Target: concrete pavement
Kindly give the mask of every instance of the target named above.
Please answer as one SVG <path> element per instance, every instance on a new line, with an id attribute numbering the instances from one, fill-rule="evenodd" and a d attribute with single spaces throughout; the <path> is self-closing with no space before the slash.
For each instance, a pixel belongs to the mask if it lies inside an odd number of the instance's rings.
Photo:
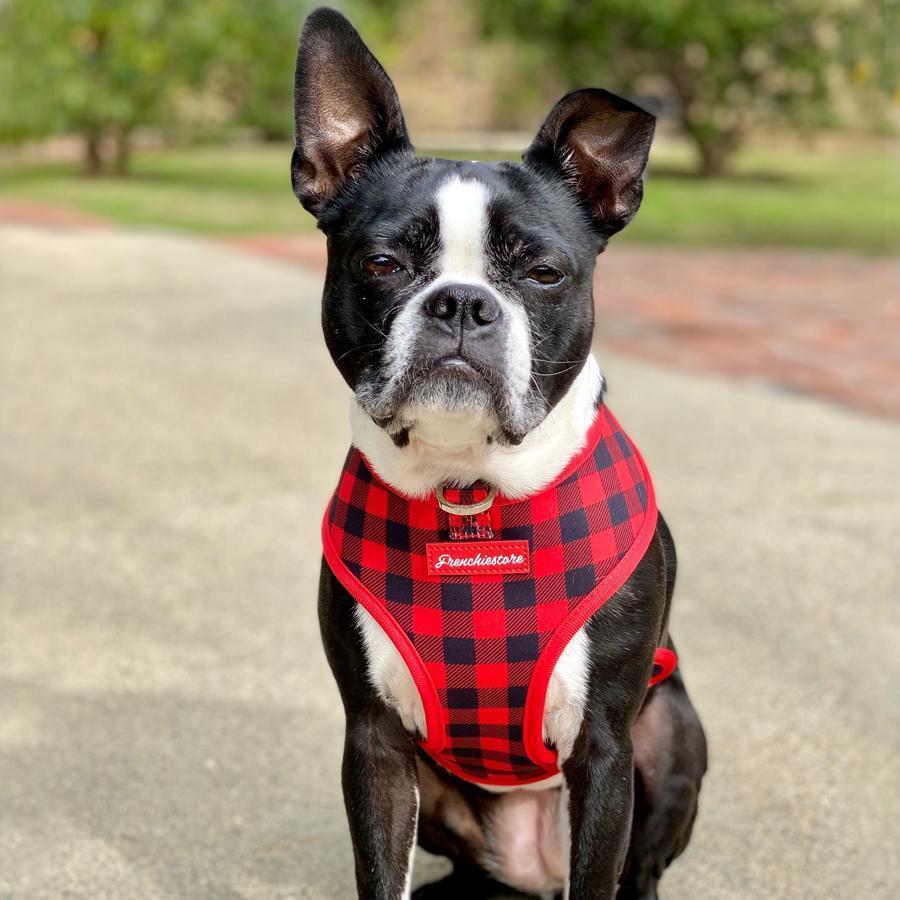
<path id="1" fill-rule="evenodd" d="M 2 227 L 0 231 L 0 431 L 0 898 L 306 898 L 340 900 L 353 896 L 351 855 L 338 786 L 343 714 L 318 642 L 314 604 L 319 518 L 348 440 L 345 388 L 325 355 L 318 326 L 319 278 L 292 267 L 243 256 L 216 245 L 155 234 Z M 711 765 L 694 842 L 663 882 L 665 900 L 888 897 L 898 884 L 897 772 L 898 578 L 895 557 L 900 496 L 900 429 L 891 424 L 765 388 L 669 372 L 599 352 L 617 414 L 643 447 L 682 558 L 673 624 L 688 682 L 710 736 Z M 441 875 L 445 864 L 419 854 L 417 881 Z"/>

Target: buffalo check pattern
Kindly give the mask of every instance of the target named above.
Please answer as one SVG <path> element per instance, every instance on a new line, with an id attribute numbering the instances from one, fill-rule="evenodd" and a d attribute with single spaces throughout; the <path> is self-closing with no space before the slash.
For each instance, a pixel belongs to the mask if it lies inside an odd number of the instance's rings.
<path id="1" fill-rule="evenodd" d="M 540 656 L 557 631 L 572 623 L 574 611 L 581 623 L 619 587 L 644 553 L 633 553 L 638 535 L 655 526 L 656 511 L 648 475 L 637 450 L 604 404 L 600 406 L 585 448 L 553 484 L 523 501 L 497 497 L 489 511 L 490 529 L 497 540 L 527 541 L 531 549 L 531 572 L 517 575 L 429 576 L 426 564 L 426 543 L 449 540 L 452 522 L 434 498 L 408 499 L 380 481 L 358 449 L 351 448 L 322 526 L 327 560 L 352 595 L 369 609 L 398 647 L 412 671 L 427 712 L 436 697 L 439 709 L 430 709 L 429 722 L 438 722 L 443 734 L 429 734 L 422 745 L 444 768 L 465 779 L 480 783 L 517 784 L 540 780 L 558 771 L 554 763 L 536 762 L 523 737 L 527 701 L 543 706 L 547 680 L 529 693 Z M 447 499 L 466 504 L 486 495 L 478 485 L 464 491 L 446 491 Z M 629 553 L 636 557 L 627 573 L 621 573 L 621 563 Z M 615 570 L 616 584 L 606 584 Z"/>

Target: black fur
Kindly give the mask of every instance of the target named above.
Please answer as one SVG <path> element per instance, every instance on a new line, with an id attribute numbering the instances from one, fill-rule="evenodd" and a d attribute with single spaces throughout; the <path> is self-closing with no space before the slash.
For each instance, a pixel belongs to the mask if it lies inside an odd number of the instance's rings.
<path id="1" fill-rule="evenodd" d="M 625 227 L 638 211 L 643 195 L 643 176 L 655 127 L 655 117 L 629 101 L 601 89 L 585 89 L 570 93 L 561 99 L 550 113 L 524 156 L 526 165 L 554 177 L 560 177 L 574 189 L 595 225 L 599 238 L 599 250 L 604 247 L 608 238 Z"/>

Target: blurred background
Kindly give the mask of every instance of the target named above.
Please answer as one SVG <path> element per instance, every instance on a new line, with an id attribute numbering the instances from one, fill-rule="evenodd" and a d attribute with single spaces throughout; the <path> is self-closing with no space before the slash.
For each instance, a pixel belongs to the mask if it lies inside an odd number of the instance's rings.
<path id="1" fill-rule="evenodd" d="M 347 443 L 346 390 L 322 348 L 318 320 L 325 241 L 290 192 L 293 68 L 299 26 L 312 5 L 298 0 L 0 0 L 0 897 L 352 897 L 352 860 L 337 785 L 342 726 L 339 702 L 319 647 L 313 600 L 318 561 L 317 523 Z M 667 899 L 895 896 L 898 835 L 897 536 L 900 519 L 900 336 L 897 0 L 361 0 L 334 4 L 349 15 L 394 79 L 420 155 L 517 160 L 554 101 L 570 88 L 599 85 L 637 100 L 660 117 L 640 214 L 598 261 L 596 345 L 614 407 L 647 455 L 682 559 L 674 621 L 687 679 L 710 734 L 713 761 L 694 844 L 663 883 Z M 421 856 L 416 883 L 445 872 L 440 861 Z"/>
<path id="2" fill-rule="evenodd" d="M 600 85 L 634 98 L 660 116 L 641 216 L 616 242 L 691 250 L 675 256 L 664 284 L 678 295 L 666 310 L 663 298 L 609 296 L 607 312 L 619 311 L 608 337 L 616 346 L 685 367 L 708 366 L 857 404 L 871 411 L 900 416 L 900 399 L 887 382 L 898 374 L 897 359 L 884 344 L 893 321 L 881 299 L 887 270 L 877 262 L 895 253 L 900 241 L 900 185 L 895 140 L 900 113 L 896 0 L 743 0 L 725 5 L 699 0 L 607 0 L 595 3 L 537 0 L 357 0 L 341 6 L 356 21 L 398 85 L 414 141 L 422 154 L 516 160 L 554 100 L 577 86 Z M 298 24 L 312 5 L 298 0 L 180 2 L 176 0 L 79 0 L 69 3 L 0 1 L 0 213 L 8 219 L 84 222 L 169 229 L 225 239 L 247 250 L 322 265 L 322 243 L 284 185 L 292 135 L 292 73 Z M 738 303 L 723 309 L 696 281 L 697 272 L 722 260 L 739 284 L 743 273 L 774 280 L 740 311 Z M 879 301 L 869 296 L 865 316 L 848 315 L 860 276 L 878 287 Z M 784 274 L 797 268 L 802 290 L 821 293 L 812 309 Z M 760 248 L 756 257 L 705 256 L 699 251 Z M 648 317 L 654 319 L 653 340 L 630 341 Z M 845 252 L 846 259 L 821 254 L 811 265 L 798 251 Z"/>
<path id="3" fill-rule="evenodd" d="M 413 135 L 422 153 L 516 158 L 553 102 L 568 89 L 599 84 L 644 103 L 661 117 L 651 172 L 654 182 L 639 220 L 623 240 L 694 246 L 773 246 L 845 249 L 881 255 L 896 247 L 896 178 L 885 151 L 898 123 L 898 61 L 887 38 L 897 31 L 897 3 L 865 0 L 738 0 L 725 6 L 701 0 L 606 0 L 594 4 L 547 0 L 361 0 L 339 4 L 358 24 L 397 84 Z M 165 226 L 216 234 L 292 233 L 311 226 L 283 192 L 284 162 L 292 136 L 291 93 L 297 26 L 312 5 L 298 0 L 207 0 L 193 3 L 176 0 L 93 0 L 8 2 L 0 2 L 0 131 L 4 167 L 0 191 L 9 200 L 50 202 L 124 224 Z"/>

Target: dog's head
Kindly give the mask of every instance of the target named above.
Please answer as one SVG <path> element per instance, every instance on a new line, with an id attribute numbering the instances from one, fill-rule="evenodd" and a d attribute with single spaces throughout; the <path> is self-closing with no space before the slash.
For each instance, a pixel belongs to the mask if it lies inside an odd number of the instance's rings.
<path id="1" fill-rule="evenodd" d="M 296 145 L 291 163 L 294 192 L 328 237 L 328 267 L 323 302 L 323 328 L 332 357 L 365 411 L 401 444 L 422 415 L 462 412 L 482 420 L 489 438 L 515 443 L 542 421 L 575 379 L 589 352 L 593 327 L 592 277 L 597 253 L 635 214 L 642 198 L 642 178 L 654 129 L 654 118 L 631 103 L 602 90 L 581 90 L 563 97 L 549 114 L 520 164 L 464 162 L 415 157 L 393 83 L 347 20 L 333 10 L 319 9 L 308 18 L 301 35 L 295 81 Z"/>

